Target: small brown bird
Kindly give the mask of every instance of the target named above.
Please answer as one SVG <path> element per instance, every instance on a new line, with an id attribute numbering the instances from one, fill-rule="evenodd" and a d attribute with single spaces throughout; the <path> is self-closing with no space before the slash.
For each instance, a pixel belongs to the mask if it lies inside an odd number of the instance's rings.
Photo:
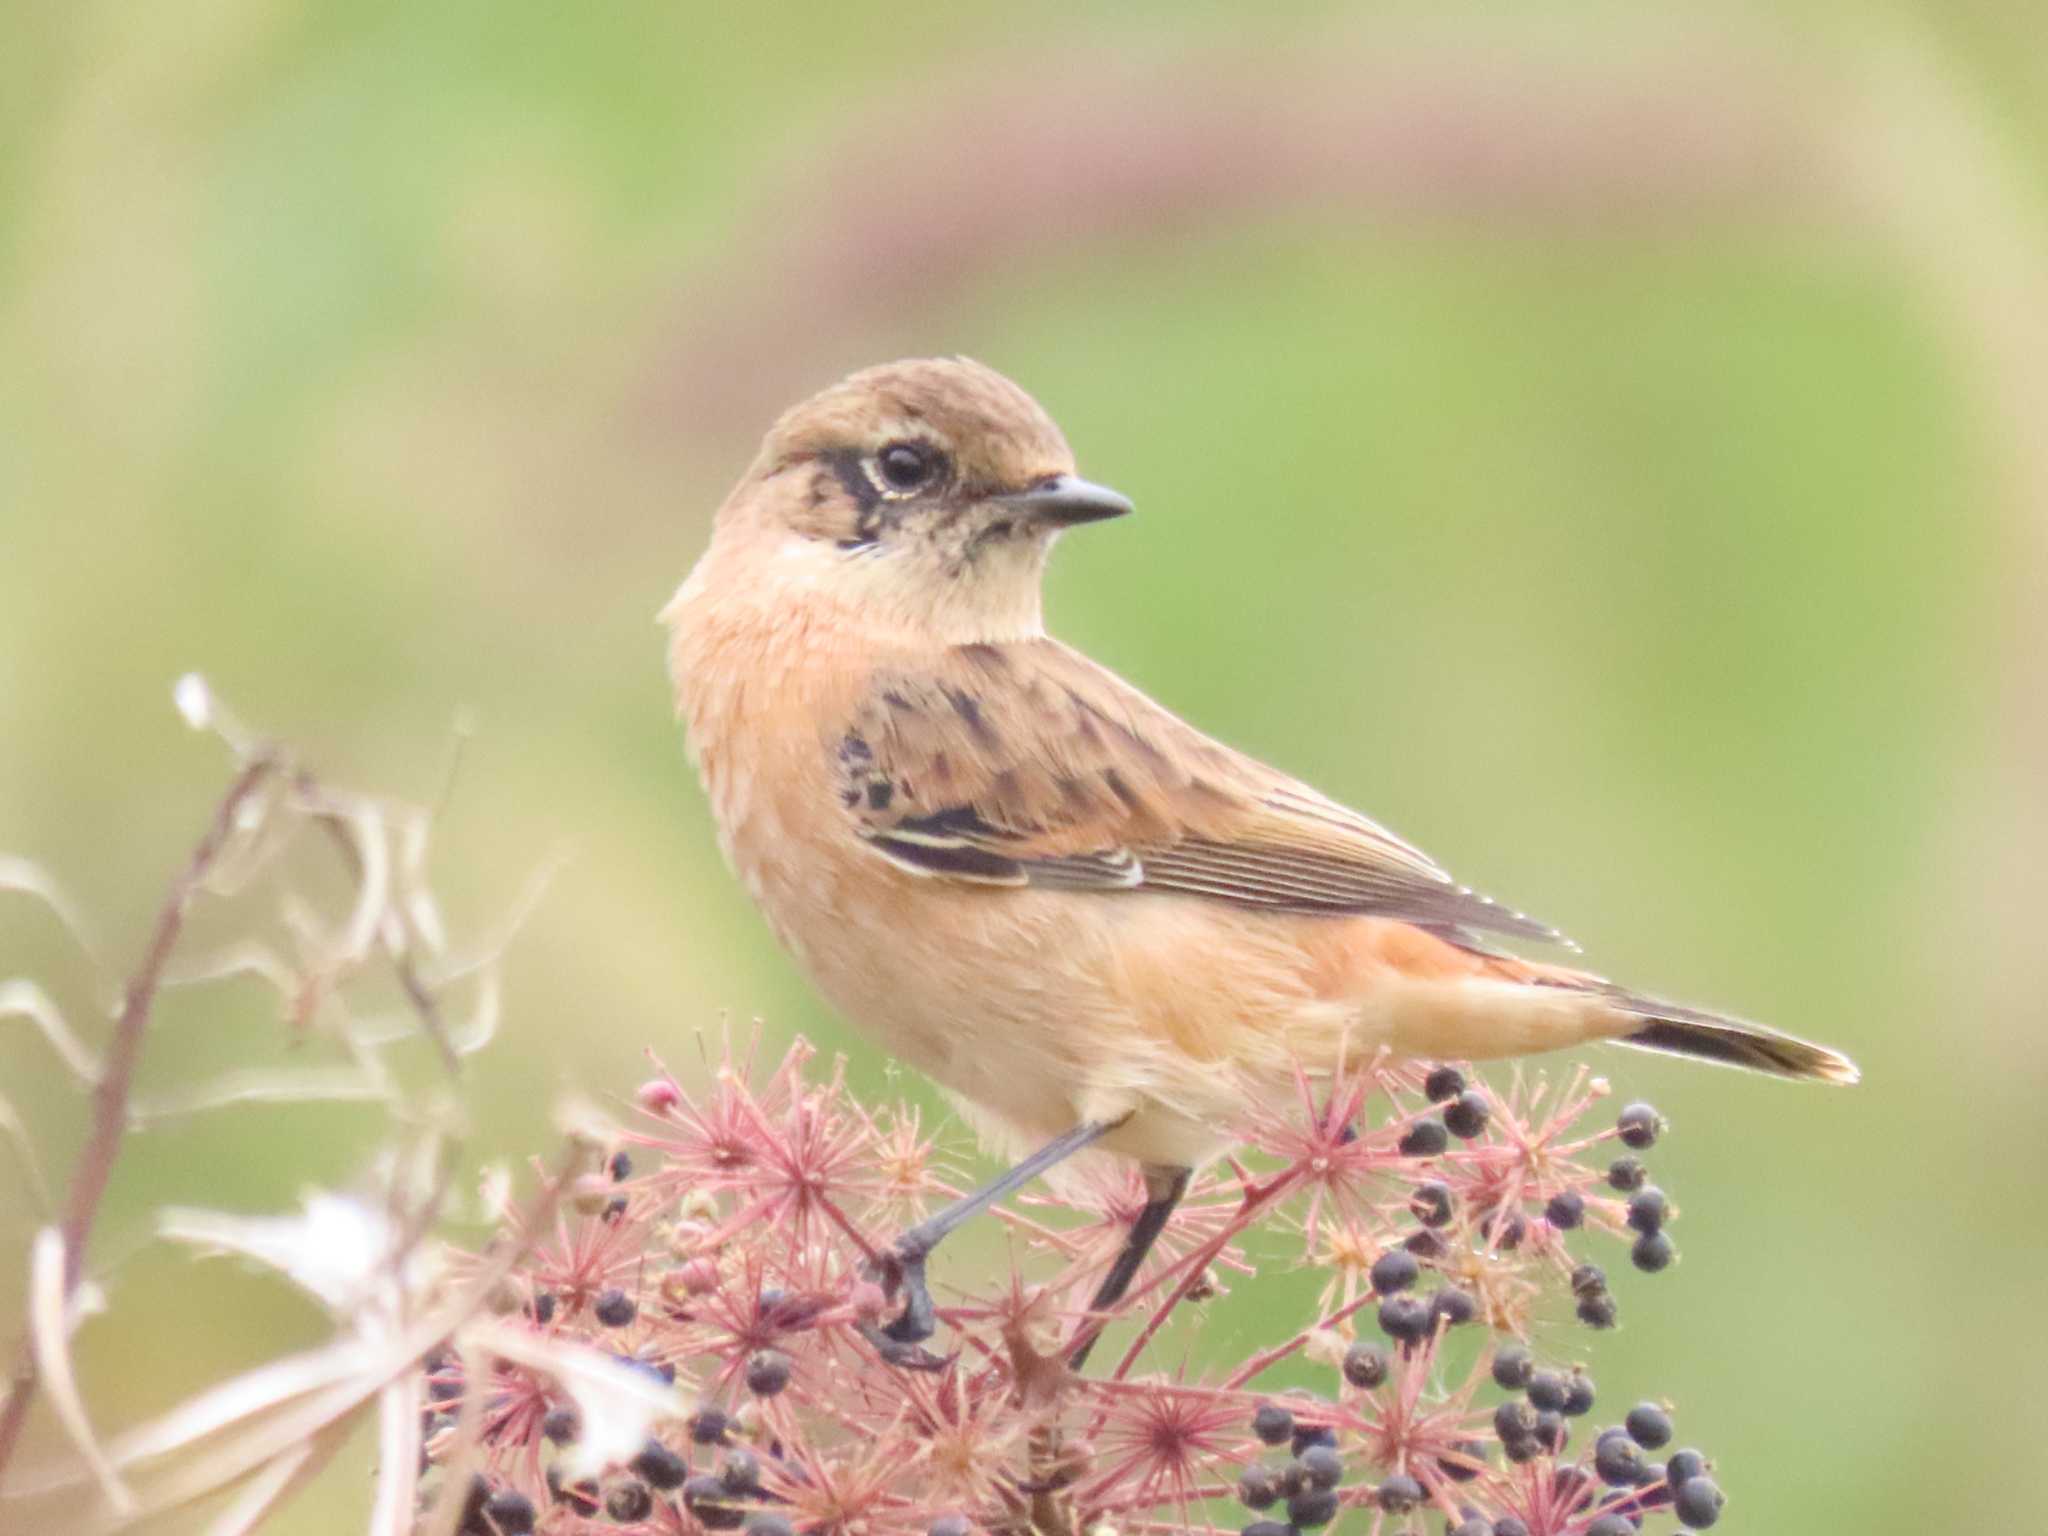
<path id="1" fill-rule="evenodd" d="M 937 1079 L 981 1128 L 1040 1148 L 991 1186 L 903 1235 L 886 1267 L 909 1304 L 877 1342 L 902 1364 L 931 1363 L 917 1344 L 934 1327 L 922 1260 L 962 1220 L 1090 1143 L 1143 1164 L 1151 1199 L 1096 1300 L 1098 1312 L 1119 1298 L 1195 1168 L 1225 1151 L 1247 1093 L 1386 1048 L 1406 1058 L 1499 1058 L 1606 1040 L 1798 1078 L 1854 1083 L 1857 1069 L 1838 1053 L 1758 1026 L 1639 994 L 1586 972 L 1511 956 L 1490 939 L 1556 941 L 1555 932 L 1456 883 L 1419 849 L 1295 779 L 1216 742 L 1043 629 L 1041 575 L 1060 532 L 1131 512 L 1124 496 L 1079 478 L 1062 433 L 1027 393 L 985 366 L 957 359 L 902 362 L 861 371 L 784 414 L 717 515 L 710 547 L 664 611 L 677 699 L 727 856 L 781 938 L 835 1007 L 887 1049 Z"/>

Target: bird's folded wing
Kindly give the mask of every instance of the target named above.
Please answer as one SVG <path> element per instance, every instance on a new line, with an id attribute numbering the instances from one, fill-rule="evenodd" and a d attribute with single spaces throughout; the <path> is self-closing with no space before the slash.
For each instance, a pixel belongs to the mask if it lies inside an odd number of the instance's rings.
<path id="1" fill-rule="evenodd" d="M 928 666 L 882 670 L 852 720 L 832 743 L 842 805 L 875 852 L 918 874 L 997 886 L 1050 886 L 1078 890 L 1176 892 L 1246 908 L 1295 913 L 1372 914 L 1422 924 L 1461 940 L 1478 931 L 1554 941 L 1555 931 L 1457 884 L 1427 856 L 1367 818 L 1205 736 L 1079 653 L 1050 640 L 952 648 Z"/>

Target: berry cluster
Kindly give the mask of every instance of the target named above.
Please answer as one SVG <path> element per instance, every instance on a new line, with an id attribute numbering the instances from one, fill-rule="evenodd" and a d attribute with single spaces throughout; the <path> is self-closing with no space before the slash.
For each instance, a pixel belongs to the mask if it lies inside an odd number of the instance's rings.
<path id="1" fill-rule="evenodd" d="M 1717 1519 L 1723 1497 L 1697 1451 L 1672 1451 L 1668 1410 L 1648 1402 L 1594 1434 L 1595 1383 L 1572 1350 L 1573 1326 L 1613 1327 L 1620 1307 L 1586 1241 L 1618 1241 L 1645 1274 L 1670 1267 L 1672 1207 L 1639 1162 L 1663 1128 L 1646 1104 L 1604 1117 L 1605 1084 L 1582 1071 L 1560 1085 L 1517 1072 L 1494 1088 L 1449 1065 L 1428 1070 L 1379 1059 L 1259 1105 L 1242 1131 L 1246 1154 L 1197 1179 L 1082 1375 L 1065 1359 L 1095 1325 L 1086 1305 L 1147 1193 L 1135 1174 L 1101 1165 L 1000 1209 L 1016 1262 L 989 1285 L 947 1249 L 933 1268 L 947 1361 L 934 1373 L 885 1364 L 862 1329 L 894 1315 L 874 1262 L 895 1233 L 963 1185 L 912 1112 L 863 1107 L 837 1076 L 815 1080 L 801 1042 L 765 1075 L 729 1052 L 696 1094 L 664 1071 L 637 1094 L 638 1116 L 545 1227 L 510 1227 L 473 1265 L 522 1245 L 498 1324 L 551 1349 L 583 1350 L 675 1401 L 620 1440 L 606 1404 L 524 1349 L 455 1347 L 431 1357 L 425 1391 L 423 1502 L 466 1486 L 458 1524 L 465 1536 L 682 1536 L 699 1531 L 924 1533 L 1181 1530 L 1267 1536 L 1327 1529 L 1488 1536 L 1619 1536 L 1660 1518 L 1701 1530 Z M 1306 1262 L 1323 1278 L 1321 1295 L 1298 1316 L 1263 1312 L 1205 1380 L 1154 1366 L 1158 1338 L 1259 1265 Z M 1313 1384 L 1278 1391 L 1279 1372 Z"/>

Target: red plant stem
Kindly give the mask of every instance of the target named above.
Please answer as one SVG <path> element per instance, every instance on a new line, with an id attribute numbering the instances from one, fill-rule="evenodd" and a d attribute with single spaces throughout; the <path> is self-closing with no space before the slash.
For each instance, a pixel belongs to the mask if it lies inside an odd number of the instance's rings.
<path id="1" fill-rule="evenodd" d="M 1185 1271 L 1170 1295 L 1154 1311 L 1121 1358 L 1112 1375 L 1117 1380 L 1124 1379 L 1173 1310 L 1198 1281 L 1209 1263 L 1236 1237 L 1246 1230 L 1257 1213 L 1278 1196 L 1292 1190 L 1298 1180 L 1298 1169 L 1286 1169 L 1261 1186 L 1247 1186 L 1240 1210 L 1225 1229 L 1181 1261 Z"/>
<path id="2" fill-rule="evenodd" d="M 129 1121 L 128 1108 L 132 1079 L 167 963 L 180 936 L 190 905 L 232 834 L 243 804 L 278 767 L 276 755 L 264 750 L 249 759 L 218 804 L 208 828 L 171 887 L 158 914 L 144 958 L 126 987 L 123 1003 L 93 1091 L 90 1131 L 69 1184 L 60 1230 L 64 1253 L 64 1293 L 67 1300 L 80 1280 L 88 1242 Z M 18 1443 L 38 1381 L 33 1349 L 25 1326 L 4 1412 L 0 1412 L 0 1469 L 3 1473 Z"/>

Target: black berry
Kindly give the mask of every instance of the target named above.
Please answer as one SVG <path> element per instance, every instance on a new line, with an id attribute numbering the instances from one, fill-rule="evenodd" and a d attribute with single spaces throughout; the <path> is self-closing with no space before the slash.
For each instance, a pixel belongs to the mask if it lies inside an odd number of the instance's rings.
<path id="1" fill-rule="evenodd" d="M 724 1412 L 714 1407 L 703 1407 L 690 1417 L 688 1424 L 693 1441 L 700 1445 L 716 1445 L 724 1441 L 730 1426 L 730 1421 Z"/>
<path id="2" fill-rule="evenodd" d="M 775 1396 L 789 1385 L 792 1367 L 791 1357 L 779 1350 L 763 1349 L 750 1356 L 746 1366 L 745 1380 L 749 1391 L 760 1396 Z"/>
<path id="3" fill-rule="evenodd" d="M 542 1420 L 541 1429 L 545 1438 L 553 1444 L 564 1445 L 571 1443 L 576 1439 L 580 1428 L 579 1416 L 572 1407 L 556 1407 L 547 1411 Z"/>
<path id="4" fill-rule="evenodd" d="M 1564 1230 L 1574 1229 L 1580 1226 L 1584 1215 L 1584 1199 L 1578 1192 L 1567 1190 L 1553 1196 L 1545 1206 L 1545 1216 L 1552 1226 Z"/>
<path id="5" fill-rule="evenodd" d="M 606 1516 L 616 1523 L 629 1524 L 645 1520 L 652 1512 L 653 1498 L 646 1484 L 635 1479 L 627 1479 L 616 1483 L 606 1492 L 604 1505 Z"/>
<path id="6" fill-rule="evenodd" d="M 1477 1303 L 1469 1293 L 1455 1287 L 1445 1287 L 1432 1294 L 1430 1305 L 1433 1317 L 1447 1326 L 1459 1326 L 1471 1323 L 1477 1316 Z"/>
<path id="7" fill-rule="evenodd" d="M 1409 1210 L 1424 1227 L 1435 1228 L 1447 1225 L 1451 1219 L 1454 1208 L 1453 1196 L 1449 1186 L 1441 1181 L 1431 1180 L 1418 1185 L 1410 1195 Z"/>
<path id="8" fill-rule="evenodd" d="M 1504 1515 L 1495 1520 L 1493 1527 L 1493 1536 L 1530 1536 L 1529 1530 L 1525 1522 L 1513 1515 Z"/>
<path id="9" fill-rule="evenodd" d="M 1603 1290 L 1582 1294 L 1579 1298 L 1575 1309 L 1577 1318 L 1588 1327 L 1598 1330 L 1603 1330 L 1614 1327 L 1618 1319 L 1618 1308 L 1611 1294 Z"/>
<path id="10" fill-rule="evenodd" d="M 1562 1412 L 1547 1410 L 1537 1414 L 1535 1438 L 1540 1445 L 1554 1453 L 1562 1450 L 1569 1438 L 1569 1430 Z"/>
<path id="11" fill-rule="evenodd" d="M 1639 1160 L 1631 1156 L 1623 1156 L 1616 1159 L 1608 1166 L 1607 1181 L 1611 1188 L 1624 1193 L 1639 1189 L 1646 1181 L 1647 1171 Z"/>
<path id="12" fill-rule="evenodd" d="M 1370 1280 L 1375 1293 L 1386 1296 L 1402 1291 L 1413 1285 L 1419 1274 L 1419 1266 L 1415 1257 L 1405 1249 L 1395 1248 L 1385 1252 L 1376 1259 L 1370 1270 Z"/>
<path id="13" fill-rule="evenodd" d="M 1575 1370 L 1567 1384 L 1566 1396 L 1561 1411 L 1568 1416 L 1582 1416 L 1591 1410 L 1595 1401 L 1595 1386 L 1591 1378 L 1581 1370 Z"/>
<path id="14" fill-rule="evenodd" d="M 1405 1474 L 1397 1474 L 1380 1483 L 1375 1499 L 1383 1511 L 1393 1514 L 1403 1514 L 1419 1506 L 1428 1495 L 1418 1480 Z"/>
<path id="15" fill-rule="evenodd" d="M 538 1324 L 544 1326 L 552 1322 L 557 1308 L 557 1297 L 551 1292 L 540 1292 L 533 1297 L 529 1308 L 530 1314 Z"/>
<path id="16" fill-rule="evenodd" d="M 1339 1505 L 1338 1497 L 1335 1492 L 1327 1489 L 1309 1488 L 1292 1496 L 1287 1502 L 1287 1511 L 1290 1525 L 1300 1528 L 1318 1527 L 1328 1523 L 1336 1515 Z"/>
<path id="17" fill-rule="evenodd" d="M 1341 1456 L 1330 1446 L 1312 1446 L 1303 1451 L 1298 1458 L 1310 1487 L 1323 1489 L 1334 1488 L 1342 1479 L 1344 1468 Z"/>
<path id="18" fill-rule="evenodd" d="M 1578 1266 L 1573 1270 L 1569 1283 L 1574 1294 L 1579 1296 L 1607 1290 L 1607 1280 L 1603 1270 L 1596 1264 L 1586 1263 Z"/>
<path id="19" fill-rule="evenodd" d="M 1390 1363 L 1386 1353 L 1380 1346 L 1365 1340 L 1355 1341 L 1347 1350 L 1342 1365 L 1343 1377 L 1354 1387 L 1370 1390 L 1381 1385 L 1389 1373 Z"/>
<path id="20" fill-rule="evenodd" d="M 1278 1445 L 1290 1441 L 1294 1431 L 1294 1418 L 1289 1410 L 1275 1403 L 1262 1404 L 1255 1412 L 1250 1426 L 1256 1437 L 1268 1445 Z"/>
<path id="21" fill-rule="evenodd" d="M 1383 1332 L 1398 1342 L 1409 1343 L 1420 1341 L 1431 1329 L 1431 1312 L 1428 1306 L 1412 1295 L 1395 1295 L 1385 1299 L 1378 1308 L 1378 1323 Z"/>
<path id="22" fill-rule="evenodd" d="M 490 1495 L 485 1504 L 483 1512 L 488 1519 L 503 1536 L 526 1536 L 535 1528 L 536 1510 L 531 1499 L 523 1493 L 510 1489 L 502 1489 Z"/>
<path id="23" fill-rule="evenodd" d="M 632 1297 L 619 1288 L 610 1288 L 599 1294 L 594 1305 L 594 1314 L 599 1322 L 608 1327 L 623 1327 L 631 1323 L 637 1315 L 637 1306 Z"/>
<path id="24" fill-rule="evenodd" d="M 1527 1402 L 1516 1399 L 1503 1402 L 1497 1406 L 1493 1418 L 1495 1433 L 1504 1443 L 1533 1437 L 1536 1425 L 1536 1413 Z"/>
<path id="25" fill-rule="evenodd" d="M 1629 1105 L 1622 1110 L 1617 1120 L 1617 1127 L 1624 1144 L 1637 1151 L 1646 1149 L 1654 1144 L 1663 1128 L 1662 1119 L 1648 1103 L 1637 1102 Z"/>
<path id="26" fill-rule="evenodd" d="M 736 1448 L 727 1452 L 718 1473 L 720 1480 L 728 1490 L 736 1495 L 750 1495 L 759 1492 L 760 1460 L 753 1452 L 744 1448 Z"/>
<path id="27" fill-rule="evenodd" d="M 1295 1536 L 1295 1528 L 1286 1522 L 1269 1519 L 1252 1522 L 1244 1527 L 1240 1536 Z"/>
<path id="28" fill-rule="evenodd" d="M 1676 1492 L 1673 1509 L 1681 1524 L 1691 1529 L 1706 1529 L 1717 1522 L 1725 1502 L 1724 1495 L 1710 1477 L 1700 1475 L 1688 1479 Z"/>
<path id="29" fill-rule="evenodd" d="M 1675 1249 L 1668 1235 L 1660 1230 L 1639 1236 L 1631 1248 L 1631 1259 L 1636 1268 L 1646 1273 L 1657 1273 L 1667 1268 L 1675 1256 Z"/>
<path id="30" fill-rule="evenodd" d="M 1238 1482 L 1238 1498 L 1249 1510 L 1260 1511 L 1271 1507 L 1280 1497 L 1280 1489 L 1274 1475 L 1265 1466 L 1253 1465 L 1244 1471 Z"/>
<path id="31" fill-rule="evenodd" d="M 680 1487 L 688 1476 L 688 1466 L 679 1455 L 658 1441 L 650 1439 L 630 1463 L 631 1470 L 657 1490 L 668 1491 Z"/>
<path id="32" fill-rule="evenodd" d="M 1647 1234 L 1660 1230 L 1666 1218 L 1669 1203 L 1662 1191 L 1654 1186 L 1646 1186 L 1632 1195 L 1627 1206 L 1627 1225 L 1637 1232 Z"/>
<path id="33" fill-rule="evenodd" d="M 1403 1155 L 1418 1158 L 1435 1156 L 1446 1150 L 1449 1140 L 1447 1128 L 1442 1120 L 1432 1117 L 1427 1117 L 1414 1122 L 1398 1143 L 1398 1149 Z"/>
<path id="34" fill-rule="evenodd" d="M 1297 1425 L 1291 1438 L 1291 1448 L 1296 1457 L 1302 1456 L 1304 1452 L 1314 1447 L 1334 1448 L 1337 1444 L 1335 1430 L 1326 1425 Z"/>
<path id="35" fill-rule="evenodd" d="M 1628 1413 L 1625 1422 L 1627 1432 L 1637 1445 L 1648 1450 L 1656 1450 L 1667 1444 L 1672 1437 L 1673 1427 L 1670 1416 L 1659 1406 L 1647 1402 L 1639 1404 Z"/>
<path id="36" fill-rule="evenodd" d="M 683 1485 L 682 1496 L 684 1507 L 705 1527 L 712 1530 L 737 1529 L 745 1522 L 745 1511 L 732 1502 L 730 1493 L 716 1476 L 698 1475 L 687 1479 Z"/>
<path id="37" fill-rule="evenodd" d="M 1490 1103 L 1483 1093 L 1475 1089 L 1468 1089 L 1446 1106 L 1443 1112 L 1444 1123 L 1449 1131 L 1460 1138 L 1469 1140 L 1483 1133 L 1490 1115 Z"/>
<path id="38" fill-rule="evenodd" d="M 1562 1410 L 1567 1400 L 1569 1389 L 1565 1378 L 1560 1373 L 1549 1371 L 1539 1371 L 1534 1373 L 1526 1387 L 1526 1393 L 1530 1404 L 1539 1410 Z"/>
<path id="39" fill-rule="evenodd" d="M 1491 1369 L 1493 1379 L 1498 1386 L 1510 1391 L 1520 1391 L 1528 1386 L 1534 1370 L 1533 1356 L 1525 1346 L 1511 1344 L 1503 1347 L 1495 1354 Z"/>
<path id="40" fill-rule="evenodd" d="M 1603 1433 L 1596 1445 L 1594 1467 L 1603 1482 L 1616 1487 L 1636 1487 L 1642 1467 L 1640 1451 L 1624 1430 L 1608 1430 Z"/>
<path id="41" fill-rule="evenodd" d="M 796 1536 L 794 1525 L 784 1516 L 768 1512 L 758 1512 L 745 1519 L 744 1530 L 747 1536 Z"/>
<path id="42" fill-rule="evenodd" d="M 1466 1079 L 1458 1069 L 1448 1066 L 1439 1066 L 1431 1071 L 1425 1080 L 1424 1093 L 1430 1101 L 1439 1103 L 1454 1099 L 1466 1089 Z"/>
<path id="43" fill-rule="evenodd" d="M 611 1159 L 608 1166 L 611 1177 L 614 1181 L 623 1181 L 632 1175 L 632 1163 L 629 1154 L 624 1151 L 618 1151 Z"/>
<path id="44" fill-rule="evenodd" d="M 1599 1516 L 1585 1527 L 1584 1536 L 1633 1536 L 1635 1525 L 1626 1515 L 1618 1512 L 1610 1512 Z"/>
<path id="45" fill-rule="evenodd" d="M 1691 1480 L 1704 1474 L 1708 1465 L 1706 1458 L 1697 1450 L 1687 1449 L 1672 1453 L 1666 1464 L 1666 1475 L 1669 1485 L 1675 1490 Z"/>

